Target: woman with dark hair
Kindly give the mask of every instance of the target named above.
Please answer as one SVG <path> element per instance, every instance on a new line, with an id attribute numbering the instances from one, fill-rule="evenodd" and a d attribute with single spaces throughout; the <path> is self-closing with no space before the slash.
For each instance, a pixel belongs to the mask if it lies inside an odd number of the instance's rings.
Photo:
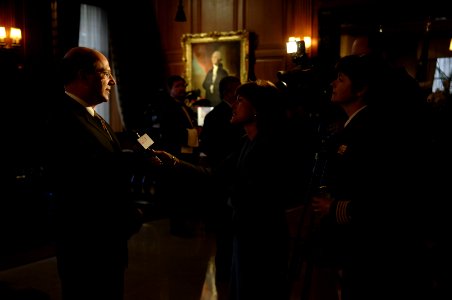
<path id="1" fill-rule="evenodd" d="M 285 160 L 284 152 L 288 154 L 286 145 L 289 140 L 285 133 L 286 116 L 279 90 L 269 81 L 259 81 L 242 84 L 236 91 L 238 101 L 234 104 L 231 124 L 242 124 L 247 135 L 240 151 L 234 160 L 236 164 L 235 172 L 229 178 L 233 179 L 230 198 L 230 202 L 234 212 L 233 217 L 234 232 L 231 289 L 232 299 L 285 299 L 287 291 L 286 281 L 287 275 L 288 235 L 285 217 L 285 205 L 290 195 L 284 195 L 284 191 L 289 191 L 288 180 L 290 162 Z"/>
<path id="2" fill-rule="evenodd" d="M 288 143 L 290 140 L 288 136 L 286 109 L 279 89 L 270 81 L 258 80 L 240 85 L 236 90 L 237 100 L 233 106 L 232 124 L 240 124 L 246 132 L 241 145 L 216 169 L 208 169 L 186 163 L 163 151 L 156 151 L 165 164 L 174 166 L 174 171 L 208 175 L 221 188 L 226 190 L 229 197 L 228 202 L 233 212 L 232 228 L 233 232 L 233 253 L 231 275 L 230 299 L 288 299 L 288 286 L 287 281 L 289 240 L 285 212 L 286 205 L 289 201 L 294 186 L 291 182 L 289 167 L 295 167 Z"/>

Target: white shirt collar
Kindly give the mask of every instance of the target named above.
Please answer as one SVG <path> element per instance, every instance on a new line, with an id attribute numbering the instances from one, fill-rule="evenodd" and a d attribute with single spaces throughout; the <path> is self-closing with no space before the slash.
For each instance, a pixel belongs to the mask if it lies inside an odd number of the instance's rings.
<path id="1" fill-rule="evenodd" d="M 80 104 L 84 107 L 85 107 L 88 112 L 94 117 L 95 113 L 94 107 L 89 106 L 85 101 L 73 94 L 69 92 L 65 91 L 66 94 Z"/>
<path id="2" fill-rule="evenodd" d="M 352 114 L 345 123 L 344 126 L 344 128 L 348 125 L 351 120 L 362 110 L 366 107 L 368 106 L 366 105 L 365 105 L 359 109 Z"/>

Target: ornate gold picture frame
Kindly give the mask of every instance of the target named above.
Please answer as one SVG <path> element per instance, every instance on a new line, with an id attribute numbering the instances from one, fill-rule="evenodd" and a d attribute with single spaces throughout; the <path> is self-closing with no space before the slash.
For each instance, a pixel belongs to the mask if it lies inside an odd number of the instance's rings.
<path id="1" fill-rule="evenodd" d="M 207 73 L 212 67 L 211 55 L 215 50 L 221 53 L 223 68 L 231 75 L 239 77 L 242 82 L 246 82 L 248 78 L 249 35 L 244 29 L 239 31 L 202 33 L 190 34 L 182 34 L 181 43 L 183 50 L 183 59 L 185 66 L 185 72 L 184 77 L 188 83 L 187 90 L 190 91 L 199 90 L 201 98 L 205 98 L 206 92 L 202 85 Z"/>

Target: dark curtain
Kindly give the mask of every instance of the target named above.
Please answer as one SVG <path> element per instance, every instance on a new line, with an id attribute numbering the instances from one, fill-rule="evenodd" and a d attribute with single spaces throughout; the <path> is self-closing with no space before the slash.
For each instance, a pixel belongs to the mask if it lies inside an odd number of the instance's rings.
<path id="1" fill-rule="evenodd" d="M 37 1 L 33 0 L 0 0 L 0 23 L 6 18 L 12 21 L 6 25 L 20 27 L 22 34 L 21 46 L 13 49 L 0 49 L 0 81 L 2 109 L 1 125 L 2 131 L 2 152 L 0 176 L 3 196 L 0 202 L 0 236 L 2 240 L 0 255 L 6 263 L 10 257 L 18 257 L 18 253 L 29 250 L 48 242 L 49 237 L 47 218 L 48 208 L 41 180 L 41 166 L 42 126 L 47 105 L 52 93 L 54 81 L 54 70 L 55 60 L 52 48 L 52 41 L 50 0 Z M 3 6 L 7 3 L 8 7 Z"/>
<path id="2" fill-rule="evenodd" d="M 127 3 L 102 0 L 57 0 L 57 41 L 54 49 L 56 61 L 60 61 L 63 55 L 71 48 L 78 45 L 80 14 L 80 7 L 81 3 L 101 7 L 108 12 L 111 54 L 110 59 L 115 71 L 118 88 L 120 104 L 126 129 L 139 128 L 143 126 L 146 111 L 158 94 L 159 89 L 165 86 L 165 80 L 168 75 L 166 57 L 163 52 L 160 35 L 155 13 L 153 1 L 138 1 Z M 143 46 L 152 44 L 148 49 Z"/>
<path id="3" fill-rule="evenodd" d="M 13 117 L 18 132 L 30 131 L 43 116 L 47 106 L 52 104 L 62 90 L 62 85 L 58 77 L 58 66 L 63 56 L 69 49 L 78 45 L 80 14 L 80 7 L 82 3 L 99 6 L 108 12 L 110 23 L 111 58 L 117 78 L 120 104 L 126 129 L 140 128 L 144 126 L 147 111 L 161 94 L 161 89 L 165 87 L 165 81 L 168 76 L 167 60 L 162 46 L 160 32 L 157 24 L 154 0 L 121 3 L 104 0 L 49 0 L 41 1 L 29 0 L 7 1 L 13 6 L 19 26 L 23 27 L 23 53 L 8 53 L 1 56 L 2 66 L 8 65 L 12 72 L 3 72 L 3 83 L 11 88 L 6 90 L 6 96 L 14 97 L 14 101 L 7 101 L 13 111 L 20 110 L 21 118 Z M 37 94 L 46 95 L 44 100 L 36 101 Z M 12 64 L 13 60 L 9 55 L 20 62 Z M 15 130 L 12 136 L 21 136 Z M 5 125 L 10 121 L 5 120 Z"/>
<path id="4" fill-rule="evenodd" d="M 8 0 L 8 7 L 3 6 L 4 2 L 0 3 L 0 22 L 5 19 L 10 20 L 7 26 L 15 26 L 20 28 L 22 32 L 21 46 L 10 49 L 0 49 L 0 85 L 2 92 L 1 96 L 4 113 L 1 119 L 1 126 L 4 130 L 4 141 L 6 153 L 4 157 L 12 169 L 36 165 L 39 155 L 35 146 L 39 144 L 40 127 L 49 93 L 52 89 L 54 64 L 51 42 L 50 0 L 43 1 L 25 0 L 14 1 Z M 30 146 L 33 146 L 34 150 L 30 152 Z"/>
<path id="5" fill-rule="evenodd" d="M 121 105 L 125 126 L 129 130 L 143 127 L 146 112 L 157 96 L 160 88 L 165 86 L 165 80 L 167 76 L 166 57 L 163 52 L 160 34 L 152 1 L 136 1 L 127 6 L 122 3 L 112 2 L 106 8 L 109 13 L 112 58 L 115 68 Z"/>
<path id="6" fill-rule="evenodd" d="M 78 46 L 79 30 L 80 16 L 80 7 L 81 3 L 86 3 L 86 1 L 80 0 L 57 0 L 57 20 L 58 24 L 57 49 L 56 47 L 57 53 L 56 54 L 58 58 L 62 58 L 62 57 L 69 49 L 73 47 Z"/>

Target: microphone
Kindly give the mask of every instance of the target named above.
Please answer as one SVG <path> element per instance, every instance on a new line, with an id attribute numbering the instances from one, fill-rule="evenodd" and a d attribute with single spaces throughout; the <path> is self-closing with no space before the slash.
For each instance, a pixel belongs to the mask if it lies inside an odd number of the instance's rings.
<path id="1" fill-rule="evenodd" d="M 150 136 L 146 133 L 145 133 L 142 135 L 141 135 L 137 132 L 136 131 L 137 139 L 138 143 L 143 147 L 145 151 L 155 156 L 155 152 L 154 151 L 151 147 L 154 142 Z"/>

